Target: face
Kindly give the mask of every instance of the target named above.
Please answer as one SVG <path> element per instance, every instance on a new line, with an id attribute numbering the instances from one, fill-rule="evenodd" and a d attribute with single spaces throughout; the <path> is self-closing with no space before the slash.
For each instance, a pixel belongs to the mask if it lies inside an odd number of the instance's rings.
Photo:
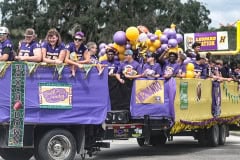
<path id="1" fill-rule="evenodd" d="M 107 54 L 107 58 L 110 62 L 111 61 L 114 59 L 114 53 L 112 52 L 108 52 Z"/>
<path id="2" fill-rule="evenodd" d="M 56 45 L 58 41 L 58 37 L 55 35 L 50 35 L 48 38 L 48 42 L 49 42 L 51 46 L 55 46 Z"/>
<path id="3" fill-rule="evenodd" d="M 154 61 L 154 57 L 150 56 L 146 56 L 148 64 L 149 62 L 153 62 Z"/>
<path id="4" fill-rule="evenodd" d="M 169 57 L 169 61 L 170 63 L 174 63 L 177 59 L 178 58 L 174 55 L 172 53 Z"/>
<path id="5" fill-rule="evenodd" d="M 194 49 L 194 50 L 197 54 L 200 50 L 200 46 L 196 46 Z"/>
<path id="6" fill-rule="evenodd" d="M 0 33 L 0 41 L 3 41 L 7 39 L 7 34 L 4 33 Z"/>
<path id="7" fill-rule="evenodd" d="M 94 45 L 90 48 L 91 52 L 91 53 L 96 54 L 97 52 L 97 47 L 98 46 Z"/>
<path id="8" fill-rule="evenodd" d="M 80 46 L 83 40 L 84 39 L 75 37 L 74 39 L 74 43 L 76 46 Z"/>
<path id="9" fill-rule="evenodd" d="M 31 43 L 33 41 L 34 37 L 33 35 L 25 35 L 25 39 L 26 43 Z"/>
<path id="10" fill-rule="evenodd" d="M 125 55 L 125 60 L 130 61 L 128 60 L 132 60 L 132 55 L 130 54 L 125 54 L 124 57 Z"/>

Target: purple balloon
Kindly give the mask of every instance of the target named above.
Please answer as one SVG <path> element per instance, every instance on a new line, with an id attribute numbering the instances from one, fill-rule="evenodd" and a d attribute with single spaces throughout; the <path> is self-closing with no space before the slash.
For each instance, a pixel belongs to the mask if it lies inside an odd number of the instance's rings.
<path id="1" fill-rule="evenodd" d="M 182 42 L 183 40 L 183 36 L 182 35 L 178 33 L 177 35 L 176 33 L 176 39 L 178 43 L 178 44 Z"/>
<path id="2" fill-rule="evenodd" d="M 126 44 L 125 48 L 127 49 L 131 49 L 131 45 L 130 44 Z"/>
<path id="3" fill-rule="evenodd" d="M 126 35 L 124 31 L 118 31 L 114 34 L 113 38 L 114 42 L 119 45 L 125 45 L 127 40 Z"/>
<path id="4" fill-rule="evenodd" d="M 149 32 L 150 33 L 147 33 L 148 38 L 150 39 L 153 34 Z"/>
<path id="5" fill-rule="evenodd" d="M 167 35 L 169 39 L 176 39 L 176 31 L 173 29 L 169 29 Z"/>
<path id="6" fill-rule="evenodd" d="M 155 41 L 156 40 L 154 35 L 153 34 L 150 38 L 151 41 Z"/>
<path id="7" fill-rule="evenodd" d="M 103 56 L 106 52 L 106 49 L 104 48 L 102 48 L 99 53 L 99 56 Z"/>
<path id="8" fill-rule="evenodd" d="M 162 44 L 161 46 L 161 50 L 164 51 L 168 48 L 168 44 Z"/>
<path id="9" fill-rule="evenodd" d="M 187 57 L 184 61 L 183 63 L 186 64 L 190 63 L 192 61 L 191 58 Z"/>
<path id="10" fill-rule="evenodd" d="M 177 40 L 175 39 L 170 39 L 169 38 L 168 43 L 169 48 L 175 48 L 178 44 Z"/>
<path id="11" fill-rule="evenodd" d="M 157 50 L 157 53 L 161 54 L 163 51 L 163 50 L 160 46 Z"/>
<path id="12" fill-rule="evenodd" d="M 160 40 L 162 44 L 164 44 L 168 43 L 168 39 L 166 35 L 161 35 Z"/>
<path id="13" fill-rule="evenodd" d="M 99 51 L 100 50 L 106 47 L 106 43 L 100 43 L 99 47 Z"/>
<path id="14" fill-rule="evenodd" d="M 170 29 L 171 28 L 165 28 L 163 32 L 164 35 L 168 35 L 168 33 Z"/>

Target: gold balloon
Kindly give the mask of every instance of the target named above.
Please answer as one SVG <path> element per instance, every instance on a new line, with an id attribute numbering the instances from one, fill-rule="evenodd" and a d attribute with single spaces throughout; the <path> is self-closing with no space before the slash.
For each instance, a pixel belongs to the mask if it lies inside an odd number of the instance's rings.
<path id="1" fill-rule="evenodd" d="M 160 39 L 160 37 L 162 34 L 161 30 L 157 29 L 159 30 L 156 30 L 154 34 L 158 36 Z"/>
<path id="2" fill-rule="evenodd" d="M 107 60 L 107 54 L 102 55 L 104 56 L 99 57 L 99 61 L 101 62 L 105 60 Z"/>
<path id="3" fill-rule="evenodd" d="M 126 33 L 126 37 L 129 39 L 127 40 L 133 41 L 137 40 L 139 35 L 139 30 L 135 27 L 130 27 L 128 29 L 127 27 Z"/>
<path id="4" fill-rule="evenodd" d="M 161 45 L 160 39 L 159 41 L 158 39 L 153 42 L 153 46 L 156 48 L 159 48 Z"/>
<path id="5" fill-rule="evenodd" d="M 156 50 L 157 49 L 153 46 L 151 46 L 147 49 L 151 52 L 155 52 Z"/>
<path id="6" fill-rule="evenodd" d="M 186 78 L 194 78 L 194 72 L 192 71 L 187 70 L 186 73 Z"/>
<path id="7" fill-rule="evenodd" d="M 190 63 L 189 62 L 186 66 L 186 70 L 189 71 L 194 71 L 194 64 Z"/>

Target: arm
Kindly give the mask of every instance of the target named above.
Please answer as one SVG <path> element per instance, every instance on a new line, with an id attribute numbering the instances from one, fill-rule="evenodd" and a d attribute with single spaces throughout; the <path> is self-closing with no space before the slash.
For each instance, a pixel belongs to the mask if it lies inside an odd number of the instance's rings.
<path id="1" fill-rule="evenodd" d="M 77 62 L 81 64 L 86 64 L 90 63 L 90 52 L 89 54 L 88 50 L 85 50 L 83 54 L 84 60 L 80 61 Z"/>
<path id="2" fill-rule="evenodd" d="M 55 60 L 50 59 L 46 57 L 47 55 L 47 49 L 46 48 L 42 48 L 42 50 L 43 62 L 45 62 L 51 64 L 55 64 Z"/>
<path id="3" fill-rule="evenodd" d="M 3 50 L 3 54 L 4 55 L 0 56 L 0 61 L 7 61 L 9 57 L 10 52 L 10 48 L 8 47 L 6 48 L 4 48 Z"/>
<path id="4" fill-rule="evenodd" d="M 116 73 L 116 78 L 120 83 L 124 84 L 126 82 L 121 78 L 119 73 Z"/>
<path id="5" fill-rule="evenodd" d="M 33 51 L 34 56 L 16 56 L 16 59 L 22 61 L 37 62 L 41 62 L 42 58 L 41 53 L 41 48 L 35 48 Z"/>

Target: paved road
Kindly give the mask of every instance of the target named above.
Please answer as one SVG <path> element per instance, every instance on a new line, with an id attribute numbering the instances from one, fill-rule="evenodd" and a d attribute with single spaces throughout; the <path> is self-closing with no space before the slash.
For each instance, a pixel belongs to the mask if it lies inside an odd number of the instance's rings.
<path id="1" fill-rule="evenodd" d="M 149 146 L 145 147 L 139 147 L 137 144 L 135 138 L 127 141 L 115 141 L 111 142 L 111 149 L 104 149 L 95 156 L 91 158 L 86 158 L 86 160 L 157 160 L 161 159 L 168 160 L 234 160 L 239 159 L 240 155 L 239 149 L 240 147 L 240 136 L 235 136 L 231 135 L 233 136 L 228 137 L 225 146 L 219 146 L 214 148 L 208 147 L 202 147 L 197 144 L 197 141 L 194 141 L 192 137 L 174 137 L 174 141 L 168 143 L 163 147 L 157 147 L 159 148 Z M 78 155 L 75 160 L 81 160 Z M 0 160 L 4 160 L 1 157 Z M 33 157 L 31 160 L 35 160 Z"/>

